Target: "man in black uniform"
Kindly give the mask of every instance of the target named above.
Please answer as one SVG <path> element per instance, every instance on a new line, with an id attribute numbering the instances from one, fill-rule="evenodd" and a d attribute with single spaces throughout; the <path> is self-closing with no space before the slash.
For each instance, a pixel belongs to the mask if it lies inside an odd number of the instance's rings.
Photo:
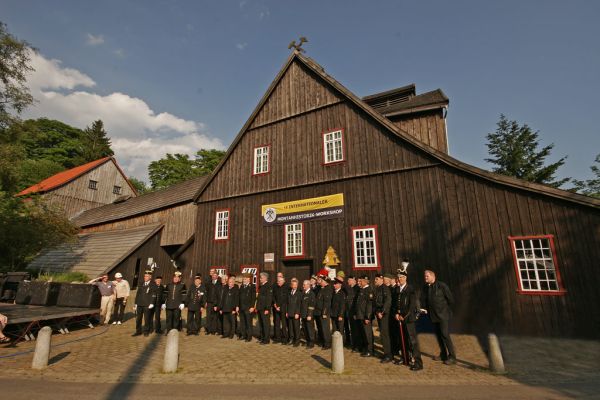
<path id="1" fill-rule="evenodd" d="M 342 287 L 343 285 L 343 280 L 336 277 L 333 283 L 334 290 L 331 307 L 332 332 L 338 331 L 342 334 L 342 338 L 344 338 L 344 330 L 345 326 L 344 321 L 345 311 L 346 295 Z"/>
<path id="2" fill-rule="evenodd" d="M 428 270 L 424 271 L 425 286 L 421 294 L 421 301 L 422 311 L 428 314 L 433 325 L 440 349 L 440 355 L 433 360 L 442 360 L 447 365 L 452 365 L 456 363 L 456 356 L 454 348 L 449 332 L 449 321 L 452 315 L 451 307 L 454 302 L 453 296 L 448 286 L 444 283 L 436 280 L 435 272 Z"/>
<path id="3" fill-rule="evenodd" d="M 345 344 L 352 348 L 352 352 L 359 352 L 363 345 L 361 340 L 363 334 L 362 321 L 355 319 L 356 313 L 356 303 L 360 289 L 356 279 L 354 276 L 349 276 L 347 281 L 348 285 L 346 288 L 346 317 L 349 321 L 349 325 L 350 329 L 345 333 L 350 334 L 350 341 Z"/>
<path id="4" fill-rule="evenodd" d="M 398 276 L 398 285 L 395 318 L 401 325 L 403 337 L 400 336 L 402 348 L 407 350 L 405 355 L 404 351 L 401 358 L 396 364 L 402 364 L 404 359 L 408 361 L 414 360 L 411 364 L 410 370 L 417 371 L 423 369 L 423 365 L 419 345 L 416 329 L 416 323 L 418 310 L 417 297 L 415 289 L 407 283 L 407 274 L 406 269 L 403 270 L 399 269 Z M 408 352 L 412 352 L 412 357 L 409 356 Z"/>
<path id="5" fill-rule="evenodd" d="M 398 292 L 397 279 L 391 274 L 384 274 L 384 285 L 388 286 L 390 290 L 391 299 L 391 303 L 390 312 L 388 316 L 389 332 L 391 351 L 392 357 L 399 354 L 400 350 L 399 329 L 399 322 L 396 318 L 395 312 L 396 308 L 396 304 Z"/>
<path id="6" fill-rule="evenodd" d="M 285 279 L 282 273 L 278 273 L 276 285 L 273 286 L 273 312 L 274 334 L 273 342 L 280 342 L 285 345 L 287 344 L 289 339 L 287 321 L 286 317 L 288 296 L 290 291 L 289 286 L 285 283 Z"/>
<path id="7" fill-rule="evenodd" d="M 239 310 L 239 288 L 235 283 L 235 275 L 228 276 L 227 285 L 222 288 L 219 306 L 219 311 L 223 319 L 223 329 L 222 338 L 228 338 L 232 339 L 234 335 L 234 324 L 237 313 Z"/>
<path id="8" fill-rule="evenodd" d="M 166 335 L 172 329 L 179 329 L 181 317 L 181 312 L 185 306 L 185 296 L 186 292 L 185 285 L 181 281 L 181 272 L 175 271 L 172 282 L 167 285 L 166 290 L 166 297 L 165 302 L 161 307 L 166 310 Z"/>
<path id="9" fill-rule="evenodd" d="M 366 357 L 372 357 L 374 350 L 374 341 L 372 324 L 373 316 L 373 308 L 374 296 L 373 291 L 369 283 L 369 278 L 367 275 L 363 275 L 359 281 L 361 287 L 356 300 L 356 311 L 355 320 L 360 321 L 362 329 L 362 339 L 363 347 L 361 356 Z"/>
<path id="10" fill-rule="evenodd" d="M 206 304 L 206 289 L 202 283 L 202 277 L 198 274 L 194 279 L 194 283 L 187 293 L 187 305 L 188 309 L 187 320 L 187 335 L 198 335 L 201 327 L 202 312 Z"/>
<path id="11" fill-rule="evenodd" d="M 253 332 L 252 320 L 256 301 L 256 289 L 254 284 L 251 284 L 252 274 L 244 274 L 242 284 L 240 288 L 240 302 L 239 306 L 240 326 L 240 337 L 248 342 L 252 340 Z"/>
<path id="12" fill-rule="evenodd" d="M 314 310 L 315 321 L 317 325 L 317 329 L 321 332 L 323 341 L 322 348 L 324 350 L 331 348 L 331 327 L 330 325 L 331 305 L 333 294 L 333 290 L 326 276 L 320 275 L 318 282 L 321 288 L 316 296 L 315 311 Z"/>
<path id="13" fill-rule="evenodd" d="M 131 336 L 138 336 L 142 334 L 142 317 L 144 320 L 144 325 L 143 332 L 144 336 L 148 336 L 152 328 L 151 310 L 155 307 L 154 303 L 155 301 L 157 288 L 151 280 L 152 276 L 152 271 L 145 271 L 142 285 L 138 289 L 136 295 L 134 306 L 134 311 L 136 311 L 136 332 Z"/>
<path id="14" fill-rule="evenodd" d="M 272 285 L 268 281 L 269 275 L 265 272 L 261 272 L 259 276 L 260 285 L 259 290 L 256 309 L 258 314 L 260 330 L 260 343 L 265 345 L 270 343 L 270 332 L 271 328 L 270 315 L 270 310 L 272 305 L 273 293 Z"/>
<path id="15" fill-rule="evenodd" d="M 161 306 L 164 302 L 165 288 L 162 283 L 162 276 L 158 276 L 154 278 L 154 283 L 156 287 L 156 295 L 154 305 L 151 310 L 151 324 L 153 319 L 154 321 L 151 328 L 151 332 L 154 328 L 155 334 L 162 334 L 163 332 L 161 328 Z"/>
<path id="16" fill-rule="evenodd" d="M 303 290 L 300 311 L 300 316 L 302 320 L 302 327 L 304 334 L 307 348 L 313 348 L 315 338 L 314 323 L 313 319 L 315 306 L 315 295 L 311 288 L 311 283 L 308 279 L 303 282 Z"/>
<path id="17" fill-rule="evenodd" d="M 215 269 L 210 269 L 209 273 L 211 281 L 206 285 L 207 301 L 207 316 L 205 329 L 207 335 L 211 334 L 215 334 L 217 331 L 217 320 L 218 318 L 217 303 L 219 299 L 219 291 L 221 284 L 219 277 Z"/>
<path id="18" fill-rule="evenodd" d="M 383 356 L 381 362 L 386 363 L 391 362 L 393 359 L 391 351 L 389 324 L 389 317 L 391 306 L 391 296 L 390 289 L 384 283 L 384 279 L 383 275 L 379 274 L 375 276 L 375 284 L 376 288 L 375 293 L 375 313 L 377 318 L 380 337 L 383 349 Z"/>
<path id="19" fill-rule="evenodd" d="M 298 280 L 292 277 L 290 291 L 288 294 L 286 318 L 288 322 L 288 331 L 290 342 L 294 347 L 298 347 L 300 343 L 300 318 L 301 312 L 302 294 L 298 287 Z"/>

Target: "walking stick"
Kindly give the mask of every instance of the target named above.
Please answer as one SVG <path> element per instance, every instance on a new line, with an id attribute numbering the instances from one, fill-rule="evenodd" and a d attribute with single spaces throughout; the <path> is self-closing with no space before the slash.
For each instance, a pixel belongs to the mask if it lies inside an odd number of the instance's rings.
<path id="1" fill-rule="evenodd" d="M 408 355 L 406 351 L 405 341 L 403 329 L 402 324 L 403 321 L 399 321 L 399 325 L 401 341 L 402 349 L 403 361 L 404 365 L 408 365 L 409 363 Z"/>

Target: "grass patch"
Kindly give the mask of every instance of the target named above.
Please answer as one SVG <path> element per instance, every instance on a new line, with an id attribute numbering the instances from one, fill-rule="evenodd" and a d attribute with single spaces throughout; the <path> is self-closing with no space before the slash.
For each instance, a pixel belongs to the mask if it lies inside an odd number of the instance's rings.
<path id="1" fill-rule="evenodd" d="M 84 273 L 78 272 L 66 272 L 62 273 L 50 273 L 40 274 L 37 278 L 38 281 L 46 281 L 66 283 L 86 283 L 90 280 L 88 276 Z"/>

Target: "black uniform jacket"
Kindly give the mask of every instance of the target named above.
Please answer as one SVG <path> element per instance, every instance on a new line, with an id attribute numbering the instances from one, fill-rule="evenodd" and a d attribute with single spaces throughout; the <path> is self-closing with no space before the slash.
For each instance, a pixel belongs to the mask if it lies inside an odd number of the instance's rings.
<path id="1" fill-rule="evenodd" d="M 165 286 L 161 284 L 162 285 L 155 285 L 156 287 L 156 296 L 154 300 L 154 304 L 159 307 L 163 304 L 164 304 L 166 297 L 166 288 Z"/>
<path id="2" fill-rule="evenodd" d="M 273 289 L 270 283 L 267 282 L 259 287 L 259 291 L 257 301 L 257 310 L 260 312 L 271 309 L 273 296 Z"/>
<path id="3" fill-rule="evenodd" d="M 289 296 L 290 288 L 285 282 L 282 286 L 275 284 L 273 286 L 273 306 L 277 306 L 280 307 L 280 312 L 284 313 L 287 312 L 288 294 Z"/>
<path id="4" fill-rule="evenodd" d="M 290 318 L 294 318 L 294 314 L 301 314 L 302 296 L 302 290 L 296 289 L 293 295 L 291 289 L 288 295 L 287 306 L 287 312 Z"/>
<path id="5" fill-rule="evenodd" d="M 166 285 L 166 299 L 165 303 L 167 309 L 174 309 L 178 308 L 180 304 L 185 304 L 186 298 L 185 296 L 186 292 L 185 284 L 181 282 L 176 284 L 172 282 Z"/>
<path id="6" fill-rule="evenodd" d="M 315 305 L 316 298 L 314 293 L 312 290 L 308 290 L 308 292 L 302 291 L 302 299 L 301 303 L 300 314 L 301 318 L 313 317 L 314 313 Z"/>
<path id="7" fill-rule="evenodd" d="M 390 312 L 392 299 L 391 296 L 390 288 L 383 284 L 375 288 L 375 313 L 382 313 L 387 316 Z"/>
<path id="8" fill-rule="evenodd" d="M 206 287 L 202 284 L 198 287 L 192 284 L 191 288 L 187 291 L 187 298 L 186 302 L 187 304 L 188 310 L 193 311 L 198 311 L 206 305 Z"/>
<path id="9" fill-rule="evenodd" d="M 330 315 L 332 296 L 333 298 L 333 289 L 331 285 L 326 285 L 328 286 L 321 287 L 316 296 L 315 311 L 315 315 L 323 316 Z"/>
<path id="10" fill-rule="evenodd" d="M 395 313 L 401 315 L 406 322 L 416 322 L 416 314 L 418 310 L 418 304 L 416 291 L 411 285 L 407 284 L 401 292 L 399 285 L 397 288 L 397 292 L 395 306 L 396 306 Z"/>
<path id="11" fill-rule="evenodd" d="M 219 280 L 218 278 L 214 284 L 212 280 L 206 284 L 207 296 L 207 303 L 209 303 L 212 305 L 217 304 L 219 299 L 219 294 L 218 292 L 221 286 L 220 278 Z"/>
<path id="12" fill-rule="evenodd" d="M 360 287 L 357 285 L 352 286 L 354 287 L 348 286 L 346 288 L 346 309 L 345 307 L 347 313 L 350 318 L 354 317 L 356 314 L 356 304 L 360 290 Z"/>
<path id="13" fill-rule="evenodd" d="M 155 300 L 157 295 L 158 287 L 152 282 L 148 282 L 146 286 L 144 281 L 141 286 L 137 290 L 135 301 L 135 305 L 146 307 L 151 304 L 155 304 Z"/>
<path id="14" fill-rule="evenodd" d="M 231 287 L 227 286 L 223 286 L 221 290 L 221 297 L 219 305 L 219 309 L 225 312 L 231 312 L 235 310 L 239 305 L 239 287 L 235 284 Z"/>
<path id="15" fill-rule="evenodd" d="M 361 288 L 357 297 L 356 306 L 356 319 L 362 320 L 373 319 L 373 309 L 374 297 L 373 290 L 371 286 L 367 286 L 362 288 Z"/>
<path id="16" fill-rule="evenodd" d="M 337 293 L 334 291 L 331 307 L 331 318 L 345 317 L 344 316 L 346 300 L 346 295 L 343 289 L 340 289 Z"/>
<path id="17" fill-rule="evenodd" d="M 256 298 L 256 290 L 255 285 L 249 283 L 246 287 L 242 284 L 240 287 L 239 302 L 240 311 L 247 311 L 251 308 L 255 308 Z"/>
<path id="18" fill-rule="evenodd" d="M 428 313 L 432 322 L 439 322 L 443 320 L 446 321 L 450 319 L 452 315 L 451 307 L 454 302 L 453 296 L 447 284 L 437 281 L 436 281 L 431 285 L 427 284 L 425 285 L 421 294 L 421 306 L 428 311 Z"/>

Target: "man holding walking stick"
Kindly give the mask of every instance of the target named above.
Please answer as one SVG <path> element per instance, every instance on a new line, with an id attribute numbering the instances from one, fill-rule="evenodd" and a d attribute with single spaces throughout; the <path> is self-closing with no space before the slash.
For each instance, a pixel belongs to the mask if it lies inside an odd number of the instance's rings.
<path id="1" fill-rule="evenodd" d="M 400 341 L 402 356 L 396 364 L 409 364 L 411 360 L 409 349 L 412 354 L 413 361 L 410 368 L 413 371 L 423 370 L 423 366 L 416 329 L 417 311 L 418 313 L 417 297 L 415 289 L 407 283 L 407 266 L 398 270 L 398 281 L 396 309 L 396 319 L 400 322 L 399 326 L 400 332 Z"/>

